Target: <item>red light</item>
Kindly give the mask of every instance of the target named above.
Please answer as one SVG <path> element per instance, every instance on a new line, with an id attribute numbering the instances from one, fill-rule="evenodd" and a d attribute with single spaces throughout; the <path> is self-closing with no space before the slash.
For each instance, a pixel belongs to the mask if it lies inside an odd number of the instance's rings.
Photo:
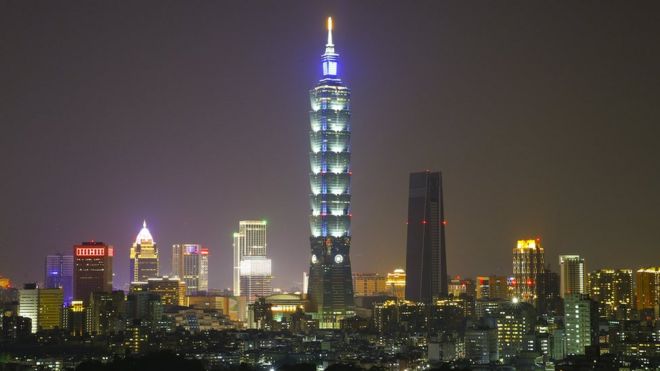
<path id="1" fill-rule="evenodd" d="M 532 286 L 533 282 L 531 279 L 528 279 L 527 281 L 527 285 L 530 286 Z"/>
<path id="2" fill-rule="evenodd" d="M 427 222 L 428 221 L 424 220 L 423 219 L 422 224 L 427 224 Z"/>
<path id="3" fill-rule="evenodd" d="M 108 255 L 109 257 L 113 257 L 114 255 L 114 249 L 111 247 L 109 247 L 108 250 Z"/>
<path id="4" fill-rule="evenodd" d="M 208 248 L 202 248 L 201 251 L 201 255 L 209 255 L 209 253 Z"/>
<path id="5" fill-rule="evenodd" d="M 447 221 L 445 220 L 443 221 L 442 222 L 443 225 L 447 225 Z"/>
<path id="6" fill-rule="evenodd" d="M 75 251 L 75 255 L 79 257 L 101 257 L 106 256 L 106 252 L 104 247 L 96 248 L 80 247 L 76 247 Z M 108 256 L 112 256 L 112 252 L 111 249 L 108 249 Z"/>

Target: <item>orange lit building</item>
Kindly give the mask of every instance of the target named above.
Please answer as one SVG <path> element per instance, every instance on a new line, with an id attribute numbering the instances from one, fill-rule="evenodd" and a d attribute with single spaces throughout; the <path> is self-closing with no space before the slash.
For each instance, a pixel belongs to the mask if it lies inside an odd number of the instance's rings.
<path id="1" fill-rule="evenodd" d="M 512 284 L 514 288 L 514 294 L 517 299 L 537 306 L 539 303 L 541 285 L 539 284 L 544 272 L 544 249 L 541 247 L 540 238 L 535 239 L 518 240 L 516 246 L 513 250 L 513 279 Z"/>
<path id="2" fill-rule="evenodd" d="M 389 295 L 394 296 L 401 300 L 405 299 L 406 274 L 403 269 L 396 269 L 392 272 L 387 274 L 386 285 Z"/>

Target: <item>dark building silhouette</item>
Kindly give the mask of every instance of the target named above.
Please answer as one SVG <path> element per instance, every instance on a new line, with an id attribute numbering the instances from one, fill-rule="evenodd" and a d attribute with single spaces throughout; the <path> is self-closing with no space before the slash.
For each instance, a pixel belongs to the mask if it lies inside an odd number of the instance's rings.
<path id="1" fill-rule="evenodd" d="M 85 304 L 89 303 L 90 295 L 94 292 L 112 292 L 112 274 L 113 248 L 102 242 L 93 242 L 84 242 L 79 245 L 75 245 L 73 249 L 74 261 L 74 277 L 73 282 L 74 300 L 82 300 Z"/>
<path id="2" fill-rule="evenodd" d="M 448 293 L 447 270 L 445 240 L 445 224 L 442 193 L 442 177 L 440 172 L 425 171 L 410 174 L 407 237 L 406 268 L 406 299 L 414 301 L 431 302 L 434 297 L 446 297 Z"/>

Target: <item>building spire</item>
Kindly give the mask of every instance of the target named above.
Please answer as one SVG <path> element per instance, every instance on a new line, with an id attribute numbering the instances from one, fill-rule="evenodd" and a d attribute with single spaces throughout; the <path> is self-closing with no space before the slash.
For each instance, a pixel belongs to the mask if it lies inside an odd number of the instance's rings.
<path id="1" fill-rule="evenodd" d="M 332 30 L 333 26 L 332 17 L 328 17 L 327 24 L 328 33 L 327 46 L 333 46 L 332 34 Z"/>

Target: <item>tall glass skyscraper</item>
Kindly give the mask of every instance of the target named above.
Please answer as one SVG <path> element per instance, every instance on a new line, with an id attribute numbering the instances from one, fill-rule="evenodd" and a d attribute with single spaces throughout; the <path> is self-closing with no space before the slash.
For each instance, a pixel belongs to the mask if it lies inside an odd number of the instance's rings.
<path id="1" fill-rule="evenodd" d="M 263 220 L 239 221 L 239 232 L 234 233 L 234 296 L 246 296 L 248 303 L 252 303 L 259 297 L 264 297 L 272 294 L 272 262 L 267 257 L 267 222 Z"/>
<path id="2" fill-rule="evenodd" d="M 63 290 L 64 299 L 64 303 L 66 306 L 70 305 L 73 298 L 73 255 L 54 254 L 56 255 L 47 255 L 45 263 L 45 287 L 49 289 L 60 288 Z"/>
<path id="3" fill-rule="evenodd" d="M 441 173 L 427 171 L 410 174 L 409 191 L 406 260 L 406 300 L 430 303 L 435 297 L 448 297 L 448 285 L 445 240 L 445 226 L 443 202 Z"/>
<path id="4" fill-rule="evenodd" d="M 350 179 L 352 174 L 350 166 L 350 90 L 344 85 L 339 76 L 339 55 L 335 52 L 332 36 L 332 19 L 328 18 L 328 36 L 325 52 L 322 56 L 322 77 L 315 88 L 310 91 L 311 110 L 310 115 L 311 126 L 310 135 L 311 152 L 310 157 L 311 170 L 310 175 L 311 193 L 310 197 L 311 257 L 308 290 L 308 295 L 312 308 L 317 314 L 321 327 L 329 328 L 338 327 L 340 319 L 354 314 L 353 290 L 350 260 L 349 256 L 351 241 Z"/>
<path id="5" fill-rule="evenodd" d="M 186 295 L 192 295 L 208 291 L 208 259 L 209 249 L 197 244 L 173 244 L 172 267 L 172 276 L 178 277 L 186 283 Z"/>

